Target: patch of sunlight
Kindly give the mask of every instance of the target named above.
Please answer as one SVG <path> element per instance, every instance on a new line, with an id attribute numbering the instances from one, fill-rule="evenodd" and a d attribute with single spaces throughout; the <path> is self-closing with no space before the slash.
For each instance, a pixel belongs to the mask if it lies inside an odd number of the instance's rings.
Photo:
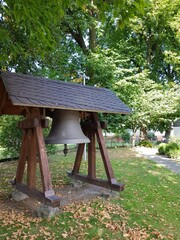
<path id="1" fill-rule="evenodd" d="M 163 168 L 161 167 L 166 167 L 166 165 L 164 164 L 158 164 L 155 166 L 159 167 Z"/>
<path id="2" fill-rule="evenodd" d="M 155 171 L 151 170 L 147 171 L 153 175 L 162 175 L 162 173 Z"/>
<path id="3" fill-rule="evenodd" d="M 139 164 L 135 162 L 131 162 L 128 164 L 132 165 L 136 165 L 135 166 L 139 165 Z"/>
<path id="4" fill-rule="evenodd" d="M 175 181 L 174 177 L 168 175 L 166 176 L 167 180 L 168 180 L 174 183 L 175 184 L 177 184 L 177 181 Z"/>
<path id="5" fill-rule="evenodd" d="M 138 157 L 143 158 L 142 154 L 135 154 L 135 157 Z"/>

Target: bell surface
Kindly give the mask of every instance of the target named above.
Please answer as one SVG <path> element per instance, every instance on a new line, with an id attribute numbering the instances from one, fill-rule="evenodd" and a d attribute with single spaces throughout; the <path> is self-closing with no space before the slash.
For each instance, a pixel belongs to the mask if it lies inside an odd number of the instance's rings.
<path id="1" fill-rule="evenodd" d="M 46 144 L 72 144 L 85 143 L 89 143 L 90 141 L 84 134 L 82 131 L 79 120 L 79 113 L 78 111 L 64 110 L 57 109 L 53 112 L 52 119 L 52 126 L 49 134 L 45 141 Z"/>

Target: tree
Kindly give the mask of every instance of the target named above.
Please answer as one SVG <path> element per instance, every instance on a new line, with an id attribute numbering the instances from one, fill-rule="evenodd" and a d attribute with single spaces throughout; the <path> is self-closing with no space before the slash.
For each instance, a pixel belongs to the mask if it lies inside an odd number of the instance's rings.
<path id="1" fill-rule="evenodd" d="M 126 43 L 126 48 L 122 49 L 122 51 L 127 53 L 127 55 L 133 64 L 141 71 L 144 69 L 148 69 L 150 73 L 150 78 L 155 81 L 161 83 L 174 81 L 175 82 L 180 82 L 180 62 L 179 27 L 179 23 L 178 19 L 180 12 L 180 3 L 178 0 L 174 1 L 166 0 L 153 0 L 146 6 L 144 10 L 144 14 L 140 14 L 130 19 L 130 24 L 125 27 L 122 31 L 117 30 L 115 34 L 111 33 L 115 30 L 110 28 L 111 35 L 108 33 L 111 37 L 107 39 L 109 39 L 109 46 L 116 46 L 118 50 L 118 46 L 122 44 L 123 38 Z"/>
<path id="2" fill-rule="evenodd" d="M 26 1 L 20 0 L 13 1 L 9 0 L 0 0 L 0 20 L 1 24 L 0 29 L 0 47 L 2 54 L 1 53 L 0 66 L 2 68 L 12 68 L 25 72 L 32 66 L 26 64 L 27 69 L 21 67 L 24 62 L 28 63 L 29 62 L 36 68 L 40 59 L 45 59 L 45 55 L 53 50 L 56 50 L 60 41 L 61 37 L 65 34 L 67 38 L 73 39 L 85 54 L 89 48 L 92 52 L 96 45 L 96 29 L 99 19 L 105 20 L 108 14 L 118 16 L 121 21 L 125 21 L 136 12 L 142 11 L 144 0 L 136 0 L 131 3 L 128 1 L 122 1 L 86 0 L 66 1 L 58 0 L 45 2 L 42 0 L 37 1 L 33 0 Z M 86 39 L 89 35 L 89 46 L 86 46 Z"/>
<path id="3" fill-rule="evenodd" d="M 164 125 L 164 118 L 170 119 L 169 115 L 164 112 L 161 125 L 153 106 L 148 106 L 148 101 L 156 101 L 153 98 L 155 92 L 165 91 L 167 89 L 174 88 L 171 82 L 179 82 L 179 24 L 178 20 L 179 12 L 179 1 L 164 0 L 152 1 L 145 5 L 143 0 L 129 1 L 93 0 L 84 0 L 66 1 L 58 0 L 46 2 L 46 4 L 41 0 L 37 3 L 33 0 L 25 1 L 20 0 L 12 1 L 8 0 L 6 1 L 1 1 L 1 28 L 0 48 L 2 53 L 0 61 L 2 67 L 26 73 L 30 72 L 36 74 L 56 79 L 75 81 L 80 81 L 80 72 L 84 72 L 89 78 L 88 84 L 93 85 L 107 87 L 116 91 L 120 98 L 126 102 L 129 106 L 141 110 L 127 118 L 126 125 L 130 124 L 133 129 L 145 127 L 145 131 L 150 125 L 149 121 L 152 121 L 151 125 L 155 126 L 155 121 L 159 121 L 156 127 L 159 128 Z M 110 116 L 112 122 L 115 120 L 117 126 L 117 118 Z M 153 85 L 154 91 L 148 91 Z M 151 112 L 154 118 L 147 116 Z M 144 88 L 142 89 L 140 84 L 144 84 Z M 115 128 L 112 123 L 112 127 L 117 129 L 120 125 Z M 155 82 L 160 84 L 154 85 Z M 125 87 L 126 83 L 129 87 Z"/>
<path id="4" fill-rule="evenodd" d="M 180 93 L 180 86 L 174 83 L 162 85 L 151 80 L 148 75 L 150 75 L 145 71 L 141 73 L 130 77 L 127 77 L 117 83 L 117 92 L 121 97 L 121 99 L 131 107 L 133 112 L 132 115 L 127 117 L 125 123 L 127 127 L 132 129 L 134 134 L 138 127 L 142 132 L 145 138 L 147 138 L 147 130 L 158 130 L 162 132 L 166 131 L 170 128 L 173 121 L 177 118 L 179 114 L 178 109 L 178 100 Z M 170 137 L 167 134 L 166 138 Z"/>

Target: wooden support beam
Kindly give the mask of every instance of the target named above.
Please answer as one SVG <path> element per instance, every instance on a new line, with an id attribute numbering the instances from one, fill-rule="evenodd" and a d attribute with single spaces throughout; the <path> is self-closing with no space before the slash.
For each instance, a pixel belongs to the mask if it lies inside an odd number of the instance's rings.
<path id="1" fill-rule="evenodd" d="M 31 147 L 29 151 L 29 156 L 27 166 L 27 186 L 31 189 L 36 187 L 36 174 L 37 158 L 37 142 L 36 137 L 34 131 L 34 129 L 30 129 L 29 131 L 31 131 L 30 137 L 30 141 Z"/>
<path id="2" fill-rule="evenodd" d="M 43 185 L 43 189 L 45 192 L 50 191 L 52 192 L 53 191 L 52 188 L 51 176 L 50 174 L 49 165 L 47 157 L 45 144 L 44 140 L 42 127 L 39 126 L 35 128 L 37 141 L 38 152 L 39 158 L 39 162 L 41 174 L 42 183 Z"/>
<path id="3" fill-rule="evenodd" d="M 101 154 L 105 169 L 106 173 L 108 179 L 110 184 L 112 184 L 116 181 L 114 175 L 111 163 L 110 162 L 109 155 L 107 149 L 105 145 L 105 142 L 100 125 L 100 122 L 98 121 L 98 117 L 97 113 L 93 113 L 93 115 L 94 119 L 97 124 L 98 127 L 96 129 L 97 142 L 98 142 Z"/>
<path id="4" fill-rule="evenodd" d="M 44 139 L 43 132 L 43 127 L 47 125 L 45 121 L 38 117 L 38 113 L 39 112 L 35 111 L 36 114 L 35 117 L 29 113 L 28 118 L 20 122 L 19 126 L 23 129 L 23 135 L 21 151 L 17 169 L 15 181 L 14 181 L 13 185 L 15 185 L 17 190 L 21 191 L 31 197 L 35 198 L 39 201 L 43 202 L 54 207 L 60 205 L 60 198 L 56 196 L 52 187 L 51 177 L 49 167 Z M 37 162 L 39 163 L 43 192 L 39 192 L 36 188 L 36 170 Z M 26 160 L 27 162 L 27 185 L 22 183 L 25 168 Z"/>
<path id="5" fill-rule="evenodd" d="M 29 146 L 28 137 L 28 131 L 23 131 L 22 144 L 20 153 L 20 157 L 19 159 L 17 168 L 16 173 L 15 183 L 20 183 L 22 182 L 25 168 L 25 166 L 27 158 L 28 144 Z"/>
<path id="6" fill-rule="evenodd" d="M 79 144 L 78 147 L 75 160 L 74 165 L 72 172 L 73 174 L 78 173 L 79 173 L 79 171 L 81 163 L 84 150 L 85 144 L 83 143 L 81 144 Z"/>
<path id="7" fill-rule="evenodd" d="M 49 125 L 49 120 L 47 119 L 31 118 L 29 118 L 24 120 L 20 122 L 19 123 L 19 127 L 23 129 L 28 129 L 35 128 L 39 126 L 41 126 L 43 128 L 47 128 Z"/>
<path id="8" fill-rule="evenodd" d="M 49 195 L 47 193 L 47 195 L 42 192 L 41 192 L 36 189 L 32 189 L 30 188 L 26 185 L 22 183 L 18 183 L 17 185 L 16 183 L 16 189 L 21 192 L 22 192 L 30 197 L 31 197 L 47 205 L 54 207 L 58 207 L 60 204 L 60 198 L 57 196 L 53 194 Z"/>
<path id="9" fill-rule="evenodd" d="M 95 133 L 93 129 L 90 129 L 90 131 L 88 131 L 88 137 L 90 141 L 90 143 L 88 143 L 88 177 L 91 178 L 96 178 L 96 155 L 95 138 Z"/>
<path id="10" fill-rule="evenodd" d="M 124 184 L 122 183 L 114 183 L 110 185 L 109 182 L 109 181 L 101 179 L 95 178 L 88 178 L 88 176 L 80 174 L 72 174 L 72 172 L 67 172 L 67 173 L 70 178 L 78 180 L 89 183 L 90 184 L 96 185 L 101 187 L 108 188 L 114 191 L 123 191 L 124 189 Z"/>
<path id="11" fill-rule="evenodd" d="M 23 129 L 31 129 L 36 127 L 40 125 L 41 124 L 40 119 L 36 118 L 29 118 L 24 120 L 20 122 L 19 123 L 19 127 Z"/>

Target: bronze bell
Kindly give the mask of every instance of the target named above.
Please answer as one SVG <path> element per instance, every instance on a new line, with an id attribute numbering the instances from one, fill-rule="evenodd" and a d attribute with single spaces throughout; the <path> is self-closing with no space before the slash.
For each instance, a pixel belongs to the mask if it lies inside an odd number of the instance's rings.
<path id="1" fill-rule="evenodd" d="M 77 111 L 56 109 L 52 114 L 52 126 L 49 134 L 45 141 L 46 144 L 72 144 L 85 143 L 89 143 L 90 141 L 84 134 L 82 131 L 79 120 L 79 112 Z"/>

